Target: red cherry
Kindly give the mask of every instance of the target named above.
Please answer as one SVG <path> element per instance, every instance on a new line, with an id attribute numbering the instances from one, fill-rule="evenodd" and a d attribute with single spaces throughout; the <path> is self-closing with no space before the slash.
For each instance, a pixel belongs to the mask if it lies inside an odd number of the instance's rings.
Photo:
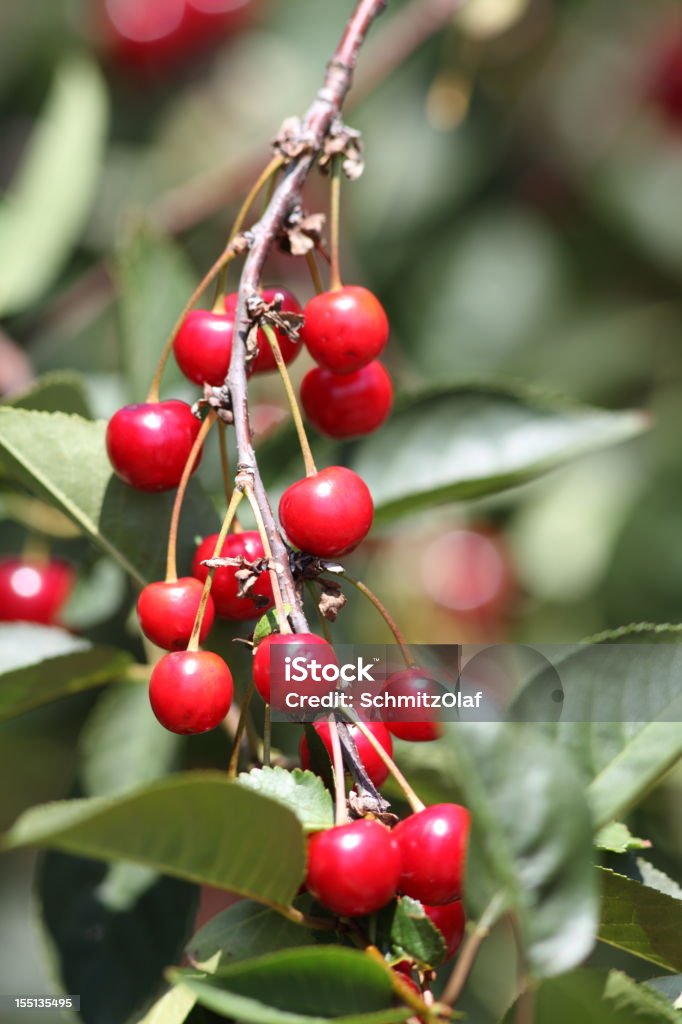
<path id="1" fill-rule="evenodd" d="M 443 905 L 459 898 L 461 894 L 470 821 L 469 811 L 457 804 L 438 804 L 412 815 L 398 824 L 393 832 L 400 849 L 402 867 L 399 891 L 428 905 Z"/>
<path id="2" fill-rule="evenodd" d="M 463 939 L 466 925 L 466 917 L 461 899 L 453 902 L 440 905 L 424 905 L 424 910 L 426 914 L 442 934 L 446 945 L 446 959 L 450 959 L 457 951 Z"/>
<path id="3" fill-rule="evenodd" d="M 301 384 L 300 397 L 306 416 L 320 432 L 334 438 L 342 439 L 364 435 L 376 430 L 386 419 L 392 406 L 393 388 L 389 374 L 377 360 L 354 372 L 340 376 L 318 366 L 307 373 Z"/>
<path id="4" fill-rule="evenodd" d="M 181 650 L 187 647 L 192 631 L 203 588 L 202 582 L 193 577 L 184 577 L 174 581 L 154 582 L 148 585 L 141 591 L 137 604 L 137 612 L 142 631 L 154 644 L 167 650 Z M 212 599 L 209 595 L 202 623 L 199 641 L 204 642 L 213 624 L 215 612 Z"/>
<path id="5" fill-rule="evenodd" d="M 260 642 L 255 650 L 253 665 L 253 677 L 256 688 L 266 704 L 274 703 L 278 710 L 286 710 L 285 698 L 288 692 L 302 696 L 309 695 L 323 696 L 335 689 L 336 681 L 312 679 L 312 671 L 303 680 L 287 681 L 285 675 L 284 656 L 272 658 L 272 646 L 296 647 L 298 651 L 292 656 L 305 658 L 306 663 L 316 661 L 322 667 L 329 665 L 339 665 L 332 646 L 323 638 L 315 634 L 308 633 L 286 634 L 273 633 L 268 635 Z"/>
<path id="6" fill-rule="evenodd" d="M 161 724 L 169 731 L 180 734 L 201 733 L 215 728 L 226 716 L 233 698 L 233 684 L 231 672 L 223 659 L 213 652 L 201 651 L 177 651 L 165 655 L 156 665 L 151 674 L 149 695 L 153 712 Z"/>
<path id="7" fill-rule="evenodd" d="M 513 598 L 516 587 L 514 571 L 508 551 L 502 537 L 487 527 L 475 527 L 450 531 L 435 539 L 425 548 L 421 564 L 422 581 L 427 594 L 438 604 L 454 612 L 459 619 L 493 625 L 503 617 Z"/>
<path id="8" fill-rule="evenodd" d="M 201 426 L 200 422 L 192 413 L 189 405 L 179 400 L 168 400 L 163 402 L 128 405 L 118 410 L 109 422 L 106 434 L 106 445 L 110 461 L 117 475 L 132 487 L 144 491 L 164 491 L 177 487 L 192 447 Z M 195 470 L 200 461 L 200 454 L 195 465 Z"/>
<path id="9" fill-rule="evenodd" d="M 363 819 L 314 834 L 308 843 L 308 868 L 306 880 L 306 888 L 320 903 L 339 916 L 355 917 L 372 913 L 385 905 L 395 896 L 400 872 L 399 851 L 391 833 L 376 821 Z"/>
<path id="10" fill-rule="evenodd" d="M 385 709 L 384 719 L 389 731 L 395 736 L 403 740 L 415 742 L 425 742 L 437 739 L 441 733 L 441 728 L 436 710 L 431 708 L 410 709 L 397 707 Z M 390 675 L 383 693 L 395 697 L 417 697 L 421 694 L 432 695 L 440 691 L 429 674 L 418 668 L 412 668 Z"/>
<path id="11" fill-rule="evenodd" d="M 300 480 L 288 487 L 282 496 L 279 506 L 279 519 L 291 543 L 302 550 L 324 558 L 334 558 L 352 551 L 368 534 L 373 518 L 373 502 L 368 487 L 356 473 L 344 467 L 334 466 L 322 470 L 312 476 Z"/>
<path id="12" fill-rule="evenodd" d="M 75 577 L 73 569 L 66 563 L 55 559 L 45 562 L 10 556 L 0 559 L 0 621 L 23 621 L 44 624 L 54 624 L 61 609 L 66 602 L 74 585 Z"/>
<path id="13" fill-rule="evenodd" d="M 276 365 L 270 345 L 264 331 L 259 330 L 257 336 L 258 352 L 251 366 L 251 373 L 262 373 L 276 370 Z M 301 307 L 294 295 L 285 288 L 266 288 L 261 291 L 262 298 L 269 303 L 273 301 L 276 295 L 283 295 L 282 311 L 286 312 L 301 313 Z M 296 358 L 302 346 L 297 342 L 293 342 L 285 333 L 279 330 L 275 330 L 276 335 L 285 364 L 289 364 Z M 235 316 L 238 297 L 238 293 L 231 293 L 225 296 L 225 308 L 228 315 Z"/>
<path id="14" fill-rule="evenodd" d="M 651 98 L 669 123 L 670 127 L 678 130 L 682 129 L 682 21 L 677 24 L 669 26 L 664 39 L 660 42 L 655 53 L 650 76 L 649 90 Z"/>
<path id="15" fill-rule="evenodd" d="M 206 310 L 192 310 L 185 319 L 173 343 L 174 354 L 178 365 L 185 376 L 194 383 L 216 386 L 222 385 L 228 371 L 231 354 L 234 325 L 233 317 L 226 314 L 220 314 Z"/>
<path id="16" fill-rule="evenodd" d="M 370 779 L 375 786 L 381 786 L 390 772 L 370 742 L 356 726 L 350 725 L 349 731 L 356 745 L 359 757 Z M 389 755 L 392 756 L 392 742 L 390 734 L 383 722 L 367 722 L 366 727 Z M 333 756 L 329 722 L 315 722 L 313 726 L 326 749 L 331 760 Z M 302 768 L 306 769 L 310 768 L 310 755 L 307 739 L 304 733 L 301 739 L 299 751 Z"/>
<path id="17" fill-rule="evenodd" d="M 367 288 L 356 286 L 345 286 L 339 289 L 319 294 L 308 302 L 304 311 L 304 323 L 301 333 L 301 337 L 315 361 L 335 374 L 350 374 L 368 364 L 379 356 L 387 342 L 389 334 L 389 324 L 384 310 L 377 298 Z"/>
<path id="18" fill-rule="evenodd" d="M 216 614 L 222 618 L 239 621 L 255 618 L 273 606 L 272 586 L 269 573 L 265 571 L 260 574 L 257 581 L 246 596 L 238 597 L 239 584 L 235 574 L 240 570 L 238 565 L 218 568 L 214 572 L 211 592 Z M 243 558 L 252 563 L 264 557 L 264 550 L 258 531 L 244 531 L 228 535 L 221 549 L 220 557 L 233 558 Z M 218 534 L 212 534 L 205 538 L 196 551 L 193 562 L 192 571 L 194 576 L 203 583 L 209 572 L 208 566 L 202 565 L 202 561 L 214 557 L 215 546 L 218 539 Z M 263 604 L 255 603 L 254 597 L 266 599 Z"/>

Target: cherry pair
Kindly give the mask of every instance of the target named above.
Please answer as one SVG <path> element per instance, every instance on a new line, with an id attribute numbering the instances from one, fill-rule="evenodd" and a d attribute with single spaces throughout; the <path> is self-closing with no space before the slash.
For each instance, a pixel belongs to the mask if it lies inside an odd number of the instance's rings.
<path id="1" fill-rule="evenodd" d="M 56 621 L 72 590 L 76 578 L 72 569 L 66 562 L 55 559 L 44 561 L 10 556 L 0 559 L 0 621 L 23 621 L 49 625 Z"/>

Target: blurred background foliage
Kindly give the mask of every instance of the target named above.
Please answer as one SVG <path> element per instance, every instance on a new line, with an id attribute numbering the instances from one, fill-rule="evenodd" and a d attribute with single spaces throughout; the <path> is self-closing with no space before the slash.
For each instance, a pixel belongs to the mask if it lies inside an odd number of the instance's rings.
<path id="1" fill-rule="evenodd" d="M 427 509 L 377 530 L 355 562 L 415 642 L 442 643 L 490 638 L 562 642 L 632 621 L 679 621 L 682 617 L 682 549 L 678 514 L 682 501 L 682 54 L 677 64 L 677 108 L 660 84 L 672 41 L 682 37 L 681 5 L 661 0 L 471 0 L 458 17 L 367 94 L 362 87 L 349 121 L 365 135 L 365 176 L 343 191 L 343 265 L 346 279 L 375 289 L 389 313 L 393 336 L 385 358 L 401 389 L 442 385 L 444 381 L 498 381 L 612 409 L 643 408 L 652 419 L 648 433 L 494 497 Z M 122 402 L 143 397 L 161 345 L 196 280 L 222 247 L 230 217 L 283 119 L 308 105 L 350 5 L 316 0 L 254 1 L 243 24 L 187 59 L 141 71 L 106 49 L 99 0 L 25 0 L 0 8 L 0 182 L 5 191 L 0 211 L 0 389 L 8 402 L 31 387 L 34 377 L 53 373 L 48 406 L 105 418 Z M 79 734 L 95 698 L 83 695 L 1 726 L 2 826 L 28 805 L 73 791 Z M 142 653 L 128 617 L 134 591 L 119 567 L 53 518 L 46 526 L 54 551 L 78 565 L 79 583 L 67 610 L 66 623 L 87 637 Z M 29 905 L 33 857 L 3 858 L 0 892 L 0 990 L 48 989 Z M 266 478 L 275 493 L 301 469 L 287 432 L 276 435 L 285 410 L 276 378 L 252 384 Z M 638 834 L 656 838 L 652 858 L 674 874 L 680 847 L 680 776 L 670 776 L 639 811 Z M 21 551 L 46 512 L 4 481 L 0 490 L 1 553 Z M 341 639 L 376 640 L 380 626 L 353 597 L 338 626 Z M 303 299 L 313 294 L 302 262 L 276 255 L 267 282 L 287 284 Z M 223 764 L 220 737 L 192 738 L 184 758 L 191 765 Z M 493 942 L 471 982 L 483 1015 L 495 958 Z M 199 476 L 218 501 L 222 486 L 216 457 L 206 456 Z M 192 399 L 193 391 L 171 365 L 163 392 Z M 307 196 L 310 209 L 325 208 L 326 182 L 315 179 Z M 397 456 L 412 425 L 389 435 Z M 236 660 L 229 630 L 224 626 L 217 642 Z M 371 80 L 374 58 L 369 48 L 359 80 Z M 309 364 L 305 354 L 292 367 L 298 381 Z M 316 441 L 322 461 L 330 445 Z"/>

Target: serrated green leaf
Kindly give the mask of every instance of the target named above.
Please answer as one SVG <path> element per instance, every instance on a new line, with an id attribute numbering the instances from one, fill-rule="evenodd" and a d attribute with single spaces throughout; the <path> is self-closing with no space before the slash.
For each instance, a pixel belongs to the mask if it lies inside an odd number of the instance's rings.
<path id="1" fill-rule="evenodd" d="M 613 822 L 600 829 L 595 838 L 594 842 L 595 848 L 608 852 L 623 854 L 631 851 L 645 849 L 651 847 L 651 842 L 633 836 L 625 824 L 617 822 Z"/>
<path id="2" fill-rule="evenodd" d="M 391 918 L 387 923 L 388 940 L 398 955 L 405 954 L 414 959 L 424 969 L 436 967 L 445 960 L 446 946 L 442 933 L 427 916 L 421 903 L 409 897 L 401 897 L 389 908 L 384 913 Z"/>
<path id="3" fill-rule="evenodd" d="M 253 637 L 254 644 L 257 645 L 261 640 L 275 632 L 279 632 L 279 623 L 276 609 L 272 609 L 259 618 L 254 630 Z M 285 603 L 284 608 L 285 613 L 289 614 L 291 611 L 291 606 Z"/>
<path id="4" fill-rule="evenodd" d="M 0 289 L 0 314 L 14 314 L 42 296 L 55 278 L 79 237 L 93 201 L 99 175 L 106 130 L 108 102 L 103 78 L 95 62 L 80 56 L 67 58 L 58 66 L 48 100 L 0 211 L 0 264 L 4 267 Z"/>
<path id="5" fill-rule="evenodd" d="M 296 815 L 281 804 L 231 782 L 222 774 L 197 772 L 176 775 L 115 797 L 102 797 L 57 802 L 25 811 L 2 840 L 2 848 L 11 849 L 29 846 L 47 847 L 107 861 L 130 861 L 179 878 L 225 889 L 274 905 L 288 904 L 302 882 L 305 868 L 304 834 Z"/>
<path id="6" fill-rule="evenodd" d="M 602 889 L 602 906 L 598 937 L 602 941 L 671 971 L 682 971 L 682 948 L 679 941 L 682 930 L 682 901 L 634 880 L 602 867 L 599 872 Z"/>
<path id="7" fill-rule="evenodd" d="M 282 951 L 222 968 L 212 976 L 199 980 L 179 970 L 170 971 L 171 980 L 185 985 L 196 994 L 199 1003 L 219 1014 L 254 1024 L 307 1024 L 332 1019 L 344 1024 L 382 1024 L 406 1019 L 412 1011 L 391 1009 L 392 987 L 386 969 L 361 952 L 337 947 L 311 947 Z"/>
<path id="8" fill-rule="evenodd" d="M 92 541 L 113 558 L 139 583 L 163 578 L 165 557 L 164 524 L 169 524 L 174 493 L 146 494 L 128 487 L 112 474 L 105 448 L 105 424 L 59 413 L 48 413 L 0 408 L 0 462 L 10 474 L 39 497 L 53 504 L 73 520 Z M 194 538 L 198 531 L 205 535 L 219 528 L 216 512 L 197 481 L 192 481 L 185 496 L 178 540 L 179 570 L 189 569 L 195 548 Z"/>
<path id="9" fill-rule="evenodd" d="M 604 992 L 605 998 L 619 1014 L 630 1014 L 630 1020 L 636 1020 L 638 1024 L 662 1024 L 667 1021 L 671 1024 L 679 1024 L 679 1015 L 662 996 L 647 987 L 638 984 L 622 971 L 613 970 L 609 974 Z"/>
<path id="10" fill-rule="evenodd" d="M 676 1009 L 682 1009 L 682 974 L 668 975 L 646 980 L 645 985 L 651 988 L 666 999 L 673 1004 Z"/>
<path id="11" fill-rule="evenodd" d="M 387 522 L 419 509 L 451 501 L 467 500 L 502 491 L 527 481 L 588 452 L 631 438 L 646 429 L 647 419 L 638 412 L 613 412 L 548 400 L 529 391 L 478 384 L 461 384 L 403 397 L 387 426 L 356 445 L 350 466 L 366 480 L 375 500 L 377 523 Z"/>
<path id="12" fill-rule="evenodd" d="M 265 767 L 241 773 L 237 780 L 239 784 L 280 802 L 291 809 L 296 815 L 307 832 L 314 832 L 332 827 L 334 823 L 334 812 L 331 798 L 321 779 L 312 772 L 296 768 L 290 771 L 280 767 Z"/>
<path id="13" fill-rule="evenodd" d="M 682 901 L 682 887 L 664 873 L 642 858 L 638 858 L 636 863 L 642 878 L 644 885 L 674 898 Z"/>
<path id="14" fill-rule="evenodd" d="M 91 419 L 92 413 L 83 380 L 77 373 L 65 370 L 45 374 L 34 381 L 30 388 L 20 394 L 12 396 L 6 403 L 14 408 L 47 412 L 61 412 L 78 415 L 86 419 Z"/>
<path id="15" fill-rule="evenodd" d="M 69 635 L 55 627 L 44 627 L 23 623 L 0 625 L 0 722 L 67 696 L 103 685 L 122 676 L 133 659 L 128 653 L 104 646 L 91 646 L 82 640 L 69 644 Z"/>

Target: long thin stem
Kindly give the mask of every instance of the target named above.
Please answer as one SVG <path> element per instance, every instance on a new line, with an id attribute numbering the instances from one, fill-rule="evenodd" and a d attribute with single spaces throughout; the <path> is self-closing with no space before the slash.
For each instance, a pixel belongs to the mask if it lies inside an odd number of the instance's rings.
<path id="1" fill-rule="evenodd" d="M 205 581 L 187 649 L 194 651 L 198 650 L 200 632 L 213 580 L 214 569 L 210 568 Z M 219 557 L 224 542 L 239 504 L 244 497 L 243 493 L 239 488 L 235 488 L 231 497 L 213 552 L 213 558 Z"/>
<path id="2" fill-rule="evenodd" d="M 233 779 L 236 777 L 238 768 L 240 748 L 245 729 L 249 712 L 249 707 L 255 688 L 255 683 L 252 675 L 242 701 L 239 720 L 234 738 L 232 751 L 228 767 L 228 778 Z"/>
<path id="3" fill-rule="evenodd" d="M 344 567 L 343 577 L 372 603 L 384 620 L 399 646 L 407 667 L 415 667 L 417 663 L 402 633 L 397 624 L 377 595 L 365 584 L 351 576 Z"/>
<path id="4" fill-rule="evenodd" d="M 297 433 L 306 471 L 306 476 L 314 476 L 317 471 L 295 393 L 275 332 L 269 325 L 265 324 L 262 328 L 268 340 L 282 381 Z"/>
<path id="5" fill-rule="evenodd" d="M 455 966 L 445 988 L 441 999 L 442 1003 L 451 1007 L 455 1004 L 466 982 L 480 947 L 489 934 L 491 929 L 498 917 L 504 902 L 503 894 L 498 893 L 491 900 L 473 929 L 467 937 L 457 959 Z"/>
<path id="6" fill-rule="evenodd" d="M 347 823 L 348 819 L 346 803 L 345 774 L 343 759 L 337 724 L 335 717 L 332 713 L 329 717 L 330 738 L 332 750 L 332 761 L 335 795 L 335 825 L 339 826 Z"/>
<path id="7" fill-rule="evenodd" d="M 232 480 L 230 472 L 230 465 L 227 441 L 227 426 L 223 420 L 219 418 L 218 422 L 219 432 L 219 444 L 221 468 L 226 502 L 229 505 L 233 488 Z M 235 513 L 232 524 L 232 532 L 237 533 L 242 532 L 242 528 L 237 514 Z"/>
<path id="8" fill-rule="evenodd" d="M 215 413 L 209 412 L 202 424 L 188 456 L 175 496 L 169 529 L 166 565 L 166 582 L 177 582 L 177 538 L 180 515 L 188 482 L 195 468 L 198 457 L 204 442 L 216 419 Z"/>
<path id="9" fill-rule="evenodd" d="M 341 162 L 338 156 L 332 160 L 330 194 L 330 236 L 331 258 L 330 278 L 331 290 L 339 290 L 342 286 L 340 270 L 340 203 L 341 181 Z"/>
<path id="10" fill-rule="evenodd" d="M 266 704 L 264 714 L 263 747 L 262 760 L 264 766 L 269 767 L 271 763 L 271 734 L 272 728 L 271 709 L 270 704 Z"/>
<path id="11" fill-rule="evenodd" d="M 418 814 L 425 809 L 425 805 L 418 796 L 392 758 L 378 741 L 367 725 L 358 718 L 355 714 L 346 712 L 348 718 L 368 741 L 396 781 L 403 792 L 413 812 Z"/>
<path id="12" fill-rule="evenodd" d="M 283 598 L 280 577 L 281 567 L 279 563 L 275 561 L 267 532 L 264 525 L 262 514 L 254 493 L 251 487 L 246 487 L 245 492 L 251 506 L 268 564 L 272 585 L 273 594 L 280 633 L 290 633 L 291 629 L 288 620 L 287 610 Z"/>
<path id="13" fill-rule="evenodd" d="M 159 395 L 160 383 L 175 339 L 185 319 L 205 290 L 220 272 L 238 254 L 229 244 L 199 283 L 181 311 L 164 345 L 146 398 L 147 402 L 154 403 L 159 401 Z"/>
<path id="14" fill-rule="evenodd" d="M 307 264 L 313 285 L 317 294 L 322 293 L 325 289 L 315 257 L 314 252 L 310 251 L 306 255 L 305 259 Z"/>
<path id="15" fill-rule="evenodd" d="M 422 998 L 416 994 L 403 978 L 401 974 L 389 967 L 383 955 L 375 945 L 368 945 L 364 950 L 366 954 L 382 966 L 386 971 L 396 996 L 418 1016 L 420 1020 L 424 1018 L 430 1021 L 435 1019 L 432 1007 L 428 1006 Z"/>

